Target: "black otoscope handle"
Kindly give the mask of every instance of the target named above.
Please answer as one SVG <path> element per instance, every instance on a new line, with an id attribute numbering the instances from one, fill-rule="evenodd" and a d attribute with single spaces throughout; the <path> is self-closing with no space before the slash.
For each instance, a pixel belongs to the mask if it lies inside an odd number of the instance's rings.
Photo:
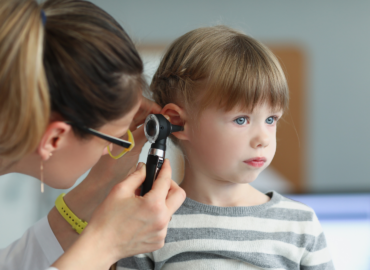
<path id="1" fill-rule="evenodd" d="M 157 176 L 163 164 L 163 160 L 159 157 L 154 155 L 148 155 L 146 166 L 146 177 L 144 183 L 142 184 L 141 195 L 142 196 L 143 196 L 152 189 L 153 183 Z"/>

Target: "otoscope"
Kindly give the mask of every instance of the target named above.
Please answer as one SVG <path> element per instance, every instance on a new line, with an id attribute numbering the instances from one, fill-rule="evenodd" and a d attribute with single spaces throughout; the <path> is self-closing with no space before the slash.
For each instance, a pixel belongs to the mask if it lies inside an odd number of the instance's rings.
<path id="1" fill-rule="evenodd" d="M 148 154 L 146 166 L 146 177 L 141 190 L 141 196 L 143 196 L 150 191 L 155 180 L 163 164 L 165 158 L 166 148 L 166 144 L 167 138 L 171 133 L 184 130 L 182 126 L 173 125 L 161 114 L 151 114 L 145 119 L 144 129 L 145 135 L 148 140 L 151 144 L 151 147 Z"/>

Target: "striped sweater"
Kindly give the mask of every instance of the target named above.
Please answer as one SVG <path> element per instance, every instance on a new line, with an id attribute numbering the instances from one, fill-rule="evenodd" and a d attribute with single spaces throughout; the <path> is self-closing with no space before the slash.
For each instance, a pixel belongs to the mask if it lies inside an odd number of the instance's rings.
<path id="1" fill-rule="evenodd" d="M 152 253 L 142 254 L 120 260 L 117 269 L 124 270 L 129 269 L 154 270 L 211 269 L 258 269 L 281 270 L 285 269 L 310 270 L 330 270 L 334 269 L 321 226 L 313 210 L 305 205 L 286 198 L 275 192 L 266 194 L 271 197 L 270 201 L 262 205 L 246 207 L 220 207 L 202 204 L 188 198 L 173 216 L 169 225 L 164 247 Z"/>

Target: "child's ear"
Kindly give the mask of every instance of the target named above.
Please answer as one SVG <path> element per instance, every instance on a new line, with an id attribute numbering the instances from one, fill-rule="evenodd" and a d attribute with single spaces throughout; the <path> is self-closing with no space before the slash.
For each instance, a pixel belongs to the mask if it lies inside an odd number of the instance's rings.
<path id="1" fill-rule="evenodd" d="M 170 103 L 166 105 L 165 105 L 161 111 L 161 115 L 162 114 L 169 117 L 168 121 L 169 120 L 171 124 L 176 125 L 183 126 L 185 131 L 181 131 L 173 133 L 174 136 L 180 140 L 188 140 L 188 134 L 187 117 L 186 112 L 182 108 L 175 104 L 171 103 Z"/>
<path id="2" fill-rule="evenodd" d="M 56 121 L 51 123 L 50 123 L 47 127 L 45 132 L 37 149 L 38 154 L 40 155 L 43 160 L 48 160 L 52 153 L 53 152 L 62 146 L 67 141 L 68 133 L 72 131 L 71 126 L 61 121 Z"/>

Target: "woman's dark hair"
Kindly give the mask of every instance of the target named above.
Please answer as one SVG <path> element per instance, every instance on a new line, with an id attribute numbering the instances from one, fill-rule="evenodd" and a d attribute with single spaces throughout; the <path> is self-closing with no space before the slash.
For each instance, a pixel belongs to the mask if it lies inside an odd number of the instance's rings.
<path id="1" fill-rule="evenodd" d="M 145 82 L 142 76 L 143 68 L 143 63 L 132 41 L 120 25 L 108 14 L 90 2 L 70 0 L 50 0 L 41 5 L 46 15 L 43 62 L 49 87 L 51 103 L 51 110 L 61 115 L 65 119 L 78 125 L 82 125 L 92 128 L 98 128 L 107 122 L 119 118 L 132 109 L 138 100 L 140 91 L 144 86 Z M 75 130 L 78 134 L 83 135 L 80 130 Z"/>
<path id="2" fill-rule="evenodd" d="M 49 0 L 39 5 L 35 0 L 8 0 L 0 2 L 0 161 L 4 159 L 14 161 L 35 150 L 50 120 L 59 119 L 96 129 L 108 122 L 120 118 L 133 108 L 141 96 L 141 90 L 145 88 L 145 81 L 143 77 L 143 63 L 129 36 L 113 18 L 100 8 L 89 2 L 81 0 Z M 88 136 L 74 126 L 74 131 L 81 137 Z"/>

